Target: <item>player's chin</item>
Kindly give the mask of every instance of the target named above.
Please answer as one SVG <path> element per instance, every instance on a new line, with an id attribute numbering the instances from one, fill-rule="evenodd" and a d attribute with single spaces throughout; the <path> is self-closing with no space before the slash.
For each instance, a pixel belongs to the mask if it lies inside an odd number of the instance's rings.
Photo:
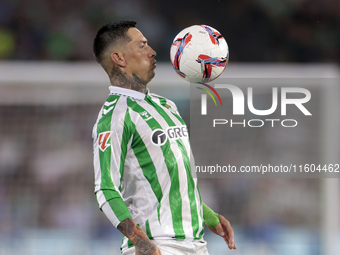
<path id="1" fill-rule="evenodd" d="M 148 76 L 146 80 L 144 81 L 146 81 L 145 84 L 147 84 L 154 78 L 155 74 L 154 70 L 151 70 L 148 74 Z"/>
<path id="2" fill-rule="evenodd" d="M 155 76 L 155 72 L 153 68 L 150 72 L 149 76 L 150 80 Z"/>

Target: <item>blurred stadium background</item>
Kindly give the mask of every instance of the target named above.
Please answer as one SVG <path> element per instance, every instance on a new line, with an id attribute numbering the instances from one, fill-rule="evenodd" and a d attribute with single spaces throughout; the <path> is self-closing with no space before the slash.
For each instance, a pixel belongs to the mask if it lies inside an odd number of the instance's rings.
<path id="1" fill-rule="evenodd" d="M 189 123 L 189 86 L 176 75 L 169 62 L 169 48 L 173 38 L 184 27 L 195 24 L 207 24 L 218 29 L 225 36 L 230 48 L 230 63 L 223 75 L 224 78 L 264 78 L 268 77 L 317 78 L 339 78 L 340 42 L 340 2 L 336 0 L 287 0 L 191 1 L 146 1 L 72 0 L 68 1 L 36 0 L 1 0 L 0 6 L 0 255 L 119 254 L 121 235 L 98 209 L 93 191 L 92 145 L 91 130 L 101 105 L 107 97 L 109 82 L 104 71 L 94 62 L 92 54 L 92 42 L 96 32 L 102 24 L 123 19 L 136 20 L 140 29 L 157 52 L 158 65 L 155 78 L 150 84 L 150 89 L 175 101 L 185 119 Z M 339 186 L 337 179 L 200 179 L 202 198 L 216 211 L 226 216 L 234 226 L 238 251 L 229 252 L 222 240 L 208 232 L 205 236 L 208 241 L 210 254 L 295 255 L 327 255 L 340 254 L 339 215 Z M 296 154 L 303 151 L 303 158 L 340 158 L 339 88 L 336 84 L 315 99 L 320 118 L 317 128 L 311 128 L 310 135 L 319 137 L 318 149 L 303 150 L 310 143 L 297 143 Z M 261 138 L 266 139 L 265 134 L 250 142 L 251 134 L 239 134 L 230 138 L 226 133 L 226 141 L 237 142 L 239 148 L 258 150 L 257 143 Z M 220 143 L 221 152 L 224 144 Z"/>

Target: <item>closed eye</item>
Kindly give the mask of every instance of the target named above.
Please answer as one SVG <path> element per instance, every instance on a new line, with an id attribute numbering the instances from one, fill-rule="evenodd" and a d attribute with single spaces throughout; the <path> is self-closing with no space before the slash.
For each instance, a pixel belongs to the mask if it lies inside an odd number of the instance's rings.
<path id="1" fill-rule="evenodd" d="M 141 44 L 141 48 L 143 48 L 147 45 L 147 41 L 142 41 Z"/>

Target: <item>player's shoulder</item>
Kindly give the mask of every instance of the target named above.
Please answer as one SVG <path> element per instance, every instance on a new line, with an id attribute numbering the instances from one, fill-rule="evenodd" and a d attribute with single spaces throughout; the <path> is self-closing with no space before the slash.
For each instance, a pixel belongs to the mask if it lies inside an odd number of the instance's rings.
<path id="1" fill-rule="evenodd" d="M 112 94 L 111 92 L 108 97 L 104 103 L 102 108 L 102 112 L 103 116 L 104 116 L 108 115 L 109 112 L 113 112 L 116 114 L 124 114 L 124 112 L 123 110 L 117 111 L 119 109 L 126 108 L 126 97 L 122 96 L 124 95 L 116 94 Z"/>
<path id="2" fill-rule="evenodd" d="M 102 106 L 102 107 L 99 113 L 99 117 L 97 121 L 99 123 L 112 123 L 111 119 L 114 119 L 114 123 L 123 122 L 125 117 L 127 107 L 126 104 L 126 99 L 123 95 L 115 94 L 109 94 L 108 98 L 106 100 Z"/>

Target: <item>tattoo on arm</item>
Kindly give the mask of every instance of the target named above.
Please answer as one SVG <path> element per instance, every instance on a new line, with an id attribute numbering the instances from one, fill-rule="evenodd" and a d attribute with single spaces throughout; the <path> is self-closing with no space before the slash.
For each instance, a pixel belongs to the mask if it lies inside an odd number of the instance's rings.
<path id="1" fill-rule="evenodd" d="M 131 240 L 130 241 L 134 244 L 136 249 L 138 253 L 137 254 L 143 255 L 147 255 L 152 254 L 156 251 L 156 247 L 155 246 L 150 240 L 147 236 L 145 232 L 131 219 L 133 218 L 127 218 L 118 225 L 118 230 Z"/>
<path id="2" fill-rule="evenodd" d="M 111 71 L 110 76 L 111 83 L 112 85 L 124 88 L 135 90 L 144 93 L 147 91 L 145 82 L 136 75 L 134 73 L 132 79 L 129 79 L 126 74 L 126 73 L 121 70 L 118 66 L 114 65 Z"/>

